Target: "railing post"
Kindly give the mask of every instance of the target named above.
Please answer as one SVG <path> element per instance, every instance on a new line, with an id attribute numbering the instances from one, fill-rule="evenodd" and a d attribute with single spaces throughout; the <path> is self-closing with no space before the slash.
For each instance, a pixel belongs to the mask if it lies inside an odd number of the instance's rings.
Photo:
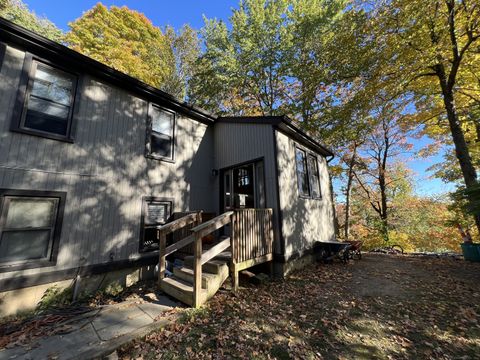
<path id="1" fill-rule="evenodd" d="M 202 266 L 201 262 L 202 252 L 202 241 L 201 237 L 199 233 L 195 233 L 194 250 L 194 261 L 193 268 L 194 266 L 193 303 L 193 308 L 198 308 L 201 303 L 202 278 Z M 198 211 L 197 216 L 197 225 L 201 224 L 202 220 L 202 213 Z"/>
<path id="2" fill-rule="evenodd" d="M 231 282 L 232 288 L 235 292 L 238 287 L 238 280 L 238 273 L 236 270 L 236 263 L 237 251 L 238 251 L 237 247 L 238 243 L 236 238 L 237 216 L 237 210 L 231 217 L 231 222 L 230 229 L 231 227 L 230 239 L 231 257 L 229 269 L 230 271 Z"/>
<path id="3" fill-rule="evenodd" d="M 194 251 L 194 281 L 193 288 L 194 286 L 193 293 L 193 307 L 198 308 L 201 303 L 201 297 L 202 275 L 202 266 L 201 262 L 202 250 L 202 242 L 201 238 L 198 233 L 195 234 Z"/>
<path id="4" fill-rule="evenodd" d="M 165 231 L 159 230 L 157 230 L 157 237 L 159 241 L 159 259 L 158 280 L 158 286 L 160 287 L 162 279 L 165 277 L 166 257 L 166 235 Z"/>

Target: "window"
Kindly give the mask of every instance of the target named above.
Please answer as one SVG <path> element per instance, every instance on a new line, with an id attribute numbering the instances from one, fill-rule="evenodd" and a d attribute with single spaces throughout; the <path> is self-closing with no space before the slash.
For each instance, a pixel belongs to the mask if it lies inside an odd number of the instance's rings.
<path id="1" fill-rule="evenodd" d="M 168 200 L 150 197 L 146 197 L 143 199 L 142 220 L 142 226 L 140 248 L 140 252 L 147 252 L 157 250 L 159 245 L 158 243 L 156 226 L 167 224 L 172 212 L 172 200 Z"/>
<path id="2" fill-rule="evenodd" d="M 65 193 L 53 192 L 0 190 L 1 197 L 0 214 L 0 266 L 7 265 L 14 265 L 30 263 L 34 265 L 29 267 L 51 265 L 56 259 L 56 251 L 61 230 Z"/>
<path id="3" fill-rule="evenodd" d="M 249 185 L 250 184 L 250 180 L 249 173 L 247 168 L 241 168 L 239 169 L 238 170 L 238 187 L 245 187 Z"/>
<path id="4" fill-rule="evenodd" d="M 298 191 L 301 196 L 310 196 L 309 181 L 307 169 L 306 159 L 306 155 L 305 151 L 297 148 L 296 151 L 296 166 L 298 186 Z"/>
<path id="5" fill-rule="evenodd" d="M 309 175 L 310 185 L 311 194 L 312 198 L 321 198 L 320 183 L 319 174 L 318 163 L 317 159 L 314 155 L 310 154 L 308 156 L 308 171 Z"/>
<path id="6" fill-rule="evenodd" d="M 17 102 L 17 110 L 18 116 L 15 116 L 12 126 L 12 130 L 42 136 L 59 140 L 71 140 L 73 111 L 77 84 L 77 76 L 70 73 L 36 60 L 32 59 L 31 55 L 27 55 L 24 66 L 24 72 Z"/>
<path id="7" fill-rule="evenodd" d="M 173 161 L 174 157 L 174 136 L 175 114 L 169 111 L 163 109 L 155 105 L 151 105 L 149 111 L 148 120 L 149 118 L 147 142 L 147 155 L 153 158 Z"/>
<path id="8" fill-rule="evenodd" d="M 296 166 L 298 189 L 300 196 L 305 197 L 309 197 L 315 199 L 321 199 L 321 193 L 319 171 L 317 157 L 312 154 L 307 154 L 303 149 L 296 148 Z"/>

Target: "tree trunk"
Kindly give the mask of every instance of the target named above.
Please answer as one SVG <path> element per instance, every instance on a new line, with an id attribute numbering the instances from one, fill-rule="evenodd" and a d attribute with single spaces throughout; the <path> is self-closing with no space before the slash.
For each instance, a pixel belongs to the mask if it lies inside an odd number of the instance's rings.
<path id="1" fill-rule="evenodd" d="M 349 166 L 347 176 L 346 198 L 345 209 L 345 220 L 344 235 L 346 240 L 349 240 L 350 228 L 350 213 L 351 209 L 350 200 L 354 173 L 353 171 L 356 159 L 357 150 L 358 144 L 354 143 L 353 153 L 349 162 Z"/>
<path id="2" fill-rule="evenodd" d="M 382 234 L 386 243 L 389 239 L 388 228 L 388 214 L 387 201 L 386 184 L 385 173 L 386 169 L 379 167 L 379 183 L 381 200 L 381 211 L 380 216 L 382 224 L 381 223 L 382 230 Z"/>
<path id="3" fill-rule="evenodd" d="M 447 113 L 447 117 L 451 133 L 455 148 L 455 153 L 460 165 L 466 188 L 468 189 L 477 185 L 477 174 L 472 162 L 462 128 L 461 128 L 456 109 L 454 99 L 453 89 L 448 85 L 447 80 L 443 66 L 439 65 L 437 68 L 437 72 L 442 90 L 442 94 L 445 108 Z M 480 234 L 480 215 L 474 215 L 477 228 Z"/>

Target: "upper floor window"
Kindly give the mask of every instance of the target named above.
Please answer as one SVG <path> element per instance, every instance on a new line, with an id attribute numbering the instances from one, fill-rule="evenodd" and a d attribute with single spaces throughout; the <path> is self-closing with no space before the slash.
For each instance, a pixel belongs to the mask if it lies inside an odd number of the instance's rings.
<path id="1" fill-rule="evenodd" d="M 62 217 L 65 195 L 64 193 L 56 193 L 35 191 L 13 190 L 0 190 L 0 265 L 23 265 L 27 264 L 34 265 L 52 265 L 56 255 L 55 250 L 58 246 L 58 242 L 60 235 Z"/>
<path id="2" fill-rule="evenodd" d="M 319 171 L 317 157 L 311 154 L 307 154 L 303 149 L 296 148 L 296 165 L 297 179 L 298 189 L 300 196 L 304 197 L 308 197 L 312 198 L 317 199 L 321 198 L 321 193 Z"/>
<path id="3" fill-rule="evenodd" d="M 14 119 L 13 130 L 19 131 L 61 140 L 71 140 L 71 132 L 75 94 L 77 85 L 77 76 L 68 72 L 33 59 L 27 54 L 24 67 L 24 78 L 19 93 L 19 118 Z"/>
<path id="4" fill-rule="evenodd" d="M 148 124 L 147 149 L 147 155 L 156 159 L 160 159 L 174 161 L 174 137 L 175 117 L 174 113 L 166 110 L 155 105 L 151 104 L 149 109 Z"/>

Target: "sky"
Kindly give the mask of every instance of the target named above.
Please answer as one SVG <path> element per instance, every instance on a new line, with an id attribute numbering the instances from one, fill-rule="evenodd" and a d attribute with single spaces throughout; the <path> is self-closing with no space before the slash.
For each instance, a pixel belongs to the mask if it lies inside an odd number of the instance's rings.
<path id="1" fill-rule="evenodd" d="M 227 21 L 231 14 L 231 10 L 238 7 L 239 0 L 140 0 L 120 1 L 106 0 L 101 2 L 107 6 L 125 6 L 143 13 L 157 26 L 162 28 L 169 25 L 177 29 L 181 28 L 183 24 L 188 24 L 194 28 L 199 29 L 204 25 L 203 16 L 220 19 Z M 64 0 L 24 0 L 31 10 L 38 14 L 46 17 L 63 30 L 68 30 L 68 23 L 76 19 L 100 1 L 96 0 L 80 0 L 68 2 Z M 442 155 L 440 154 L 427 159 L 422 159 L 411 157 L 405 158 L 406 163 L 413 171 L 416 182 L 416 193 L 423 195 L 434 195 L 454 190 L 453 184 L 446 184 L 438 179 L 432 179 L 430 173 L 426 172 L 427 168 L 434 164 L 442 161 Z M 427 138 L 414 140 L 414 147 L 417 150 L 430 142 Z M 336 184 L 336 193 L 340 193 L 340 188 Z"/>
<path id="2" fill-rule="evenodd" d="M 125 6 L 143 13 L 157 26 L 162 27 L 169 25 L 175 28 L 181 28 L 183 24 L 190 24 L 193 28 L 200 29 L 203 25 L 203 14 L 209 18 L 217 18 L 227 20 L 231 12 L 232 7 L 237 7 L 239 0 L 140 0 L 120 1 L 106 0 L 101 2 L 107 6 Z M 88 10 L 94 6 L 100 0 L 78 0 L 74 1 L 58 0 L 24 0 L 31 10 L 38 14 L 46 17 L 63 30 L 68 30 L 68 22 L 72 21 L 81 16 L 83 12 Z"/>

